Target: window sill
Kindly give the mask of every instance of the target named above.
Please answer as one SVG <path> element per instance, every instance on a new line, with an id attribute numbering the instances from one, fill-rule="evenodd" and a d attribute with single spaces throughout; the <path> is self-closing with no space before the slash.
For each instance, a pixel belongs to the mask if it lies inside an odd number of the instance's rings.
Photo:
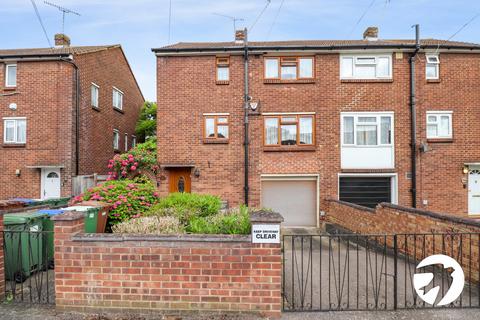
<path id="1" fill-rule="evenodd" d="M 114 149 L 114 151 L 113 149 L 114 153 L 120 153 L 122 152 L 118 149 Z"/>
<path id="2" fill-rule="evenodd" d="M 222 80 L 224 81 L 217 80 L 216 83 L 218 85 L 229 85 L 229 81 L 227 80 Z"/>
<path id="3" fill-rule="evenodd" d="M 265 79 L 263 80 L 264 84 L 299 84 L 314 83 L 317 81 L 314 79 L 305 79 L 291 80 L 273 79 Z"/>
<path id="4" fill-rule="evenodd" d="M 205 144 L 227 144 L 230 142 L 227 140 L 220 140 L 208 139 L 204 139 L 203 142 Z"/>
<path id="5" fill-rule="evenodd" d="M 100 111 L 99 107 L 92 106 L 92 109 L 98 112 L 100 112 Z"/>
<path id="6" fill-rule="evenodd" d="M 429 143 L 452 143 L 454 142 L 453 138 L 428 138 L 427 141 Z"/>
<path id="7" fill-rule="evenodd" d="M 1 146 L 4 148 L 25 148 L 26 146 L 26 144 L 24 143 L 5 143 Z"/>
<path id="8" fill-rule="evenodd" d="M 119 113 L 124 114 L 125 112 L 121 109 L 119 109 L 115 107 L 113 107 L 114 111 L 119 112 Z"/>
<path id="9" fill-rule="evenodd" d="M 15 87 L 4 87 L 3 90 L 6 91 L 16 91 L 17 89 L 16 85 Z"/>
<path id="10" fill-rule="evenodd" d="M 263 149 L 264 152 L 309 152 L 316 151 L 316 146 L 274 146 L 272 147 L 268 146 L 264 146 Z"/>
<path id="11" fill-rule="evenodd" d="M 440 79 L 426 79 L 426 82 L 429 83 L 439 83 L 441 82 Z"/>
<path id="12" fill-rule="evenodd" d="M 393 82 L 393 78 L 389 79 L 340 79 L 341 83 L 391 83 Z"/>

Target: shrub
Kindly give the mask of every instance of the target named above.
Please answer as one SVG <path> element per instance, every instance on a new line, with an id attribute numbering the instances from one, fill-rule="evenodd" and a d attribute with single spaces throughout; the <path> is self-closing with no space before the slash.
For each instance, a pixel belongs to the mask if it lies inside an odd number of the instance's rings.
<path id="1" fill-rule="evenodd" d="M 149 216 L 147 217 L 141 217 L 120 223 L 112 227 L 112 231 L 115 233 L 126 233 L 149 234 L 175 234 L 184 233 L 184 229 L 179 220 L 173 217 Z"/>
<path id="2" fill-rule="evenodd" d="M 113 159 L 109 160 L 108 166 L 109 172 L 109 180 L 126 179 L 129 177 L 137 175 L 146 170 L 149 171 L 156 172 L 158 168 L 156 156 L 157 151 L 156 148 L 156 139 L 150 139 L 143 143 L 139 144 L 126 153 L 115 155 Z"/>
<path id="3" fill-rule="evenodd" d="M 74 198 L 74 203 L 80 202 L 84 200 L 97 200 L 106 202 L 112 205 L 109 215 L 109 225 L 114 225 L 124 221 L 142 216 L 150 207 L 158 201 L 158 195 L 152 183 L 136 183 L 130 180 L 119 180 L 117 181 L 108 181 L 100 185 L 90 189 L 83 194 Z"/>
<path id="4" fill-rule="evenodd" d="M 205 195 L 189 193 L 173 193 L 162 199 L 149 211 L 148 215 L 154 215 L 156 214 L 165 215 L 164 209 L 169 209 L 174 210 L 173 214 L 179 218 L 183 222 L 188 221 L 190 216 L 197 215 L 195 216 L 205 217 L 213 215 L 218 213 L 221 207 L 221 203 L 220 198 L 210 195 Z"/>
<path id="5" fill-rule="evenodd" d="M 195 216 L 191 218 L 186 228 L 187 232 L 201 234 L 249 234 L 251 231 L 250 215 L 247 207 L 241 206 L 240 208 L 234 209 L 225 213 L 219 213 L 215 215 L 205 217 Z"/>

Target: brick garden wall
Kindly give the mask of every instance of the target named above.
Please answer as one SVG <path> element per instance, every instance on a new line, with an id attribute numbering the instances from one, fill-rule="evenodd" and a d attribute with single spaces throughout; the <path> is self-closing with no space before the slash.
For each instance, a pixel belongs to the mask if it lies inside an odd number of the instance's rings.
<path id="1" fill-rule="evenodd" d="M 205 237 L 199 236 L 161 237 L 151 236 L 93 235 L 80 234 L 83 228 L 83 218 L 76 218 L 72 215 L 58 216 L 55 226 L 56 302 L 58 310 L 142 312 L 204 311 L 227 312 L 254 312 L 269 316 L 279 316 L 281 311 L 281 253 L 280 244 L 255 245 L 250 243 L 250 236 L 229 236 Z"/>

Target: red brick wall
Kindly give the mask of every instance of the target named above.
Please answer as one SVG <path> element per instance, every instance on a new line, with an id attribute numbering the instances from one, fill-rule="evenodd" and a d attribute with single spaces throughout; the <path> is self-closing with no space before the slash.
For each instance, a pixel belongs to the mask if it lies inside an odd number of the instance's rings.
<path id="1" fill-rule="evenodd" d="M 114 156 L 113 141 L 113 129 L 118 129 L 120 134 L 120 151 L 124 153 L 125 133 L 128 133 L 128 148 L 131 148 L 132 137 L 135 133 L 135 127 L 144 99 L 120 47 L 89 54 L 77 55 L 75 60 L 80 69 L 81 95 L 81 105 L 80 164 L 80 175 L 96 174 L 108 174 L 107 163 Z M 118 112 L 113 108 L 112 95 L 113 86 L 119 89 L 124 93 L 123 102 L 123 112 Z M 90 91 L 92 82 L 99 86 L 99 110 L 93 109 L 91 105 L 91 95 Z"/>
<path id="2" fill-rule="evenodd" d="M 151 311 L 191 311 L 250 312 L 259 313 L 269 316 L 279 316 L 281 311 L 281 254 L 280 245 L 252 245 L 248 238 L 242 236 L 235 241 L 229 235 L 220 239 L 208 241 L 201 236 L 184 240 L 172 237 L 163 238 L 143 236 L 100 235 L 96 238 L 78 236 L 72 240 L 72 236 L 84 227 L 81 219 L 72 221 L 55 221 L 55 234 L 56 307 L 61 310 L 96 311 L 146 312 Z"/>
<path id="3" fill-rule="evenodd" d="M 2 110 L 0 117 L 0 199 L 6 199 L 12 197 L 40 197 L 40 169 L 26 168 L 29 166 L 51 164 L 61 164 L 65 166 L 61 171 L 63 197 L 70 194 L 74 156 L 72 143 L 74 138 L 73 131 L 73 121 L 74 117 L 73 108 L 73 66 L 63 62 L 17 62 L 17 88 L 13 91 L 4 89 L 4 65 L 0 63 L 0 94 L 16 93 L 8 96 L 0 96 L 0 103 Z M 10 147 L 3 144 L 3 117 L 27 117 L 27 138 L 26 145 L 22 147 Z M 10 110 L 8 107 L 10 103 L 17 103 L 17 110 Z M 17 177 L 15 173 L 16 168 L 21 170 L 21 176 Z"/>
<path id="4" fill-rule="evenodd" d="M 339 55 L 333 53 L 316 55 L 316 77 L 314 83 L 295 83 L 281 84 L 263 83 L 263 58 L 259 55 L 251 55 L 249 76 L 250 94 L 255 102 L 261 100 L 261 112 L 316 112 L 316 147 L 314 151 L 292 152 L 266 152 L 263 148 L 263 121 L 261 116 L 250 116 L 250 197 L 253 205 L 260 206 L 261 190 L 260 174 L 300 174 L 313 173 L 320 174 L 320 198 L 321 210 L 325 205 L 325 199 L 338 196 L 338 173 L 342 172 L 340 165 L 340 113 L 348 111 L 395 111 L 395 171 L 398 175 L 398 204 L 411 206 L 411 180 L 407 178 L 407 173 L 411 172 L 410 157 L 409 67 L 408 54 L 398 57 L 393 53 L 393 82 L 363 81 L 341 81 L 339 75 Z M 157 57 L 158 127 L 158 155 L 160 164 L 194 164 L 200 171 L 200 178 L 192 177 L 192 191 L 214 193 L 235 205 L 243 201 L 243 56 L 232 56 L 230 60 L 230 81 L 228 85 L 216 85 L 215 80 L 215 56 L 180 57 Z M 461 183 L 463 162 L 480 160 L 480 149 L 475 147 L 474 133 L 480 129 L 474 113 L 475 105 L 480 99 L 480 91 L 473 89 L 480 86 L 480 79 L 475 76 L 480 67 L 480 56 L 476 54 L 458 54 L 442 53 L 440 57 L 441 63 L 441 79 L 439 83 L 428 83 L 425 79 L 425 55 L 420 55 L 417 63 L 418 113 L 418 142 L 425 140 L 426 125 L 425 110 L 454 110 L 454 143 L 431 145 L 432 152 L 420 155 L 419 164 L 418 202 L 420 207 L 423 199 L 429 200 L 425 208 L 446 211 L 461 215 L 466 213 L 467 192 Z M 225 112 L 230 113 L 230 144 L 202 144 L 202 113 Z M 168 191 L 168 170 L 160 173 L 161 191 L 164 195 Z M 457 200 L 451 204 L 447 195 L 454 195 Z"/>

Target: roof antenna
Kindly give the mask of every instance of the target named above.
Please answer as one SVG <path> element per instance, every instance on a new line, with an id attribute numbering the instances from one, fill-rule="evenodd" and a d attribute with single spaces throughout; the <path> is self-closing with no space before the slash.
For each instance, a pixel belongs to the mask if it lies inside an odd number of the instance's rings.
<path id="1" fill-rule="evenodd" d="M 233 23 L 234 33 L 236 32 L 236 22 L 239 21 L 244 21 L 244 19 L 243 18 L 239 18 L 232 16 L 216 13 L 212 13 L 212 14 L 226 18 L 230 19 Z"/>
<path id="2" fill-rule="evenodd" d="M 70 14 L 74 14 L 78 16 L 82 16 L 80 14 L 74 11 L 67 8 L 62 7 L 56 4 L 48 2 L 49 1 L 44 1 L 44 3 L 55 8 L 56 8 L 62 12 L 62 34 L 64 34 L 65 22 L 65 14 L 72 13 Z"/>

